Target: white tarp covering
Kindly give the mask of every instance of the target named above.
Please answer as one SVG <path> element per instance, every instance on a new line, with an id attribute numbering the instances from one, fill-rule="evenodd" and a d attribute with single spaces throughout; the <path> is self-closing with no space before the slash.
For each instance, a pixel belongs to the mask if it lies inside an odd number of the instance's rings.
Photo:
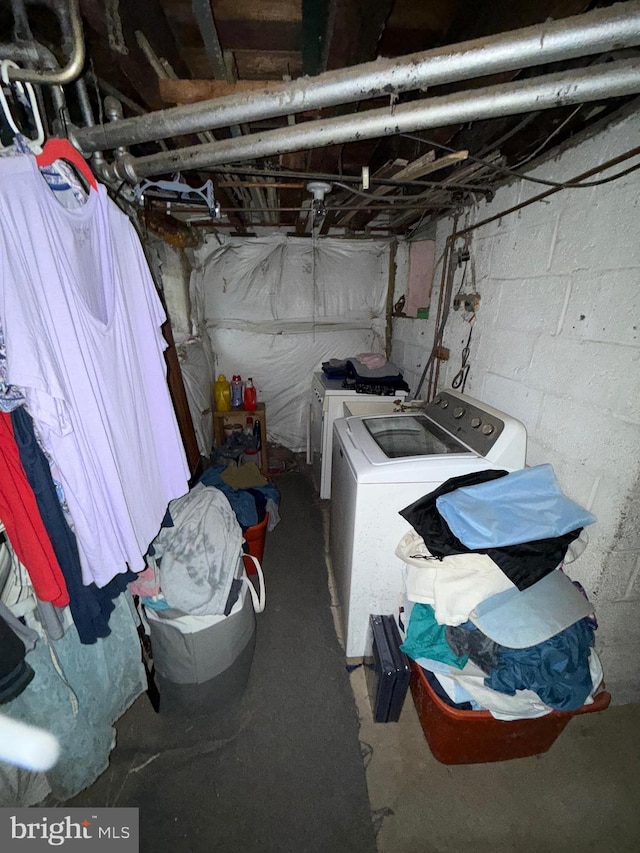
<path id="1" fill-rule="evenodd" d="M 204 340 L 198 337 L 187 340 L 177 348 L 178 358 L 181 370 L 190 412 L 192 419 L 200 454 L 205 457 L 210 456 L 213 443 L 213 435 L 211 389 L 214 379 L 214 368 L 209 339 Z"/>
<path id="2" fill-rule="evenodd" d="M 307 421 L 312 373 L 330 358 L 343 358 L 363 352 L 384 352 L 384 338 L 389 248 L 388 242 L 370 240 L 304 239 L 275 235 L 257 238 L 226 238 L 221 244 L 212 237 L 196 253 L 197 268 L 192 276 L 192 297 L 204 307 L 205 320 L 217 362 L 217 371 L 228 377 L 239 372 L 243 380 L 252 377 L 260 399 L 265 402 L 268 438 L 297 452 L 306 448 Z"/>

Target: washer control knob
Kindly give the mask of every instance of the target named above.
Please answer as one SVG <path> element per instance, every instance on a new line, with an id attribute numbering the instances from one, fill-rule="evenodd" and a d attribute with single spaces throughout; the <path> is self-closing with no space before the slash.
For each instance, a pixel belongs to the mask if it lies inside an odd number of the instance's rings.
<path id="1" fill-rule="evenodd" d="M 458 419 L 462 417 L 465 413 L 465 409 L 461 407 L 458 407 L 454 409 L 453 414 L 454 418 Z"/>
<path id="2" fill-rule="evenodd" d="M 481 431 L 483 435 L 489 436 L 494 432 L 495 428 L 492 424 L 484 424 L 482 427 Z"/>
<path id="3" fill-rule="evenodd" d="M 482 422 L 480 418 L 476 417 L 472 419 L 470 423 L 472 428 L 477 429 L 480 427 Z"/>
<path id="4" fill-rule="evenodd" d="M 442 400 L 441 405 L 442 408 L 445 409 L 447 408 L 449 404 L 447 400 L 445 399 L 446 400 Z"/>
<path id="5" fill-rule="evenodd" d="M 437 397 L 434 401 L 434 405 L 440 405 L 441 401 L 441 397 Z"/>

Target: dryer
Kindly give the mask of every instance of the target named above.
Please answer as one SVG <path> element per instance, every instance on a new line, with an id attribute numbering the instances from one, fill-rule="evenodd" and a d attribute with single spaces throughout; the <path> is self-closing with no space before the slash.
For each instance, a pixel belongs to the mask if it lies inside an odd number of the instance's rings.
<path id="1" fill-rule="evenodd" d="M 337 419 L 334 423 L 330 520 L 330 557 L 342 611 L 346 656 L 358 658 L 365 656 L 369 614 L 396 614 L 403 601 L 402 563 L 394 554 L 398 541 L 411 528 L 398 512 L 452 477 L 492 468 L 510 471 L 525 467 L 526 431 L 523 423 L 473 398 L 452 390 L 442 392 L 423 408 L 412 412 Z"/>

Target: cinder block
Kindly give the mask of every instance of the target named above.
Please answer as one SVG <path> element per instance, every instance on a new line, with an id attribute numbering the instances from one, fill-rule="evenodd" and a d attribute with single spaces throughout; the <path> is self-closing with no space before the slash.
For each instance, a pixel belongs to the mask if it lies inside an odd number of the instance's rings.
<path id="1" fill-rule="evenodd" d="M 638 215 L 637 180 L 634 191 L 630 188 L 623 190 L 612 185 L 604 191 L 597 204 L 567 207 L 560 215 L 558 232 L 550 271 L 556 274 L 570 273 L 582 270 L 589 271 L 640 266 L 640 224 Z"/>
<path id="2" fill-rule="evenodd" d="M 600 593 L 601 597 L 614 602 L 618 601 L 633 601 L 640 602 L 640 556 L 638 552 L 612 550 L 607 557 L 604 571 L 601 578 Z"/>
<path id="3" fill-rule="evenodd" d="M 528 431 L 533 430 L 537 421 L 537 415 L 542 404 L 542 394 L 538 391 L 527 386 L 520 382 L 492 373 L 488 373 L 476 381 L 481 385 L 475 394 L 469 389 L 469 393 L 489 404 L 504 411 L 523 422 Z"/>
<path id="4" fill-rule="evenodd" d="M 490 372 L 523 382 L 528 372 L 534 346 L 537 339 L 535 335 L 504 335 L 499 328 L 491 328 L 486 331 L 480 326 L 474 333 L 471 344 L 471 360 L 480 372 Z"/>
<path id="5" fill-rule="evenodd" d="M 560 389 L 576 402 L 596 407 L 598 411 L 609 410 L 620 413 L 632 421 L 634 411 L 640 415 L 640 406 L 637 400 L 629 399 L 628 390 L 629 376 L 640 375 L 640 353 L 629 348 L 572 339 L 544 336 L 537 339 L 534 345 L 528 378 L 534 386 L 556 395 Z"/>
<path id="6" fill-rule="evenodd" d="M 609 269 L 602 272 L 590 271 L 572 275 L 572 284 L 562 334 L 569 337 L 576 337 L 586 341 L 605 342 L 640 349 L 640 255 L 637 269 Z"/>
<path id="7" fill-rule="evenodd" d="M 404 355 L 405 351 L 405 342 L 395 335 L 393 337 L 391 353 L 391 360 L 399 369 L 403 369 L 405 364 L 405 359 Z"/>
<path id="8" fill-rule="evenodd" d="M 494 239 L 494 244 L 491 257 L 491 274 L 493 278 L 521 280 L 524 276 L 530 276 L 533 269 L 541 275 L 547 271 L 555 236 L 556 222 L 554 217 L 529 223 L 525 220 L 519 222 L 515 220 L 513 228 L 507 233 L 497 235 Z"/>
<path id="9" fill-rule="evenodd" d="M 498 282 L 499 302 L 493 320 L 493 324 L 505 330 L 521 331 L 527 333 L 546 333 L 553 336 L 556 332 L 559 320 L 563 312 L 568 283 L 566 279 L 556 276 L 548 276 L 543 273 L 537 277 L 524 277 L 519 280 Z"/>
<path id="10" fill-rule="evenodd" d="M 577 402 L 566 396 L 546 394 L 540 407 L 539 424 L 546 434 L 553 437 L 553 445 L 556 451 L 577 464 L 585 463 L 589 460 L 601 470 L 619 476 L 622 484 L 629 475 L 629 460 L 637 459 L 637 449 L 640 445 L 640 429 L 635 425 L 614 418 L 611 414 Z M 603 430 L 606 425 L 611 441 L 603 441 Z"/>
<path id="11" fill-rule="evenodd" d="M 638 670 L 638 649 L 640 645 L 640 607 L 637 601 L 603 601 L 598 598 L 595 602 L 599 627 L 596 633 L 596 648 L 600 656 L 603 667 L 606 685 L 612 696 L 613 705 L 640 701 L 640 681 L 637 676 Z"/>

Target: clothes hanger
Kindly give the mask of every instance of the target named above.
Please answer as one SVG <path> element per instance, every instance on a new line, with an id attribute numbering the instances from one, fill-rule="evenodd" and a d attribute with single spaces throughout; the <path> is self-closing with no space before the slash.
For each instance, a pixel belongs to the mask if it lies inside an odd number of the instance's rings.
<path id="1" fill-rule="evenodd" d="M 56 160 L 63 160 L 73 165 L 92 189 L 97 190 L 97 181 L 86 161 L 68 139 L 52 137 L 44 141 L 44 129 L 33 87 L 30 83 L 16 82 L 16 88 L 24 95 L 25 87 L 28 95 L 30 108 L 36 128 L 36 138 L 25 137 L 12 116 L 4 91 L 0 84 L 0 104 L 9 125 L 15 134 L 20 134 L 25 138 L 30 149 L 36 156 L 37 165 L 41 168 L 52 165 Z M 10 60 L 1 60 L 0 65 L 0 78 L 4 84 L 9 85 L 8 67 L 18 67 L 16 63 Z"/>
<path id="2" fill-rule="evenodd" d="M 61 159 L 66 161 L 73 165 L 84 178 L 92 189 L 97 190 L 98 186 L 97 181 L 87 163 L 75 147 L 65 138 L 49 138 L 45 143 L 41 153 L 36 156 L 36 161 L 39 167 L 44 167 L 52 164 L 57 160 Z"/>
<path id="3" fill-rule="evenodd" d="M 14 84 L 18 93 L 24 97 L 26 92 L 37 135 L 33 138 L 25 137 L 32 151 L 39 152 L 43 143 L 45 134 L 34 90 L 30 82 L 23 83 L 17 80 Z M 16 123 L 9 107 L 2 84 L 7 86 L 11 85 L 8 75 L 8 67 L 18 67 L 15 62 L 5 59 L 0 62 L 0 78 L 2 82 L 0 86 L 0 105 L 9 126 L 14 133 L 24 135 Z"/>
<path id="4" fill-rule="evenodd" d="M 200 187 L 192 187 L 180 179 L 180 172 L 170 180 L 146 180 L 137 184 L 134 188 L 134 197 L 136 201 L 143 200 L 145 192 L 149 189 L 172 193 L 168 198 L 159 196 L 169 204 L 173 201 L 188 200 L 193 196 L 200 198 L 206 205 L 212 219 L 220 219 L 220 205 L 215 198 L 213 182 L 210 178 Z M 155 197 L 151 193 L 150 198 Z"/>

